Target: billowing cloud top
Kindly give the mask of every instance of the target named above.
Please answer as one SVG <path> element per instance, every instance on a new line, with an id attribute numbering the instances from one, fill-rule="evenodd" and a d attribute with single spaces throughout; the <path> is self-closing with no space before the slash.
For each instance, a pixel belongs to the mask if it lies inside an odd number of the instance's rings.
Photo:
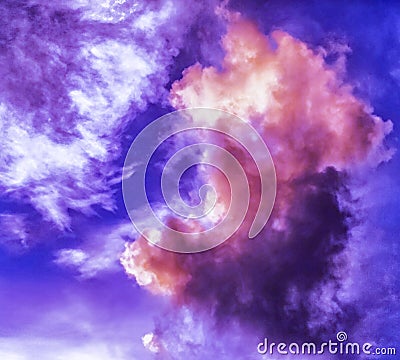
<path id="1" fill-rule="evenodd" d="M 170 94 L 171 104 L 178 109 L 189 107 L 211 107 L 225 110 L 247 119 L 259 132 L 269 147 L 276 166 L 278 185 L 278 193 L 272 218 L 264 232 L 254 240 L 248 241 L 245 231 L 239 231 L 221 247 L 201 254 L 183 255 L 168 253 L 149 244 L 142 237 L 128 245 L 121 261 L 129 275 L 134 276 L 139 284 L 155 293 L 171 295 L 179 304 L 185 303 L 193 311 L 211 311 L 211 317 L 226 319 L 239 318 L 276 335 L 282 332 L 290 338 L 318 337 L 352 321 L 346 314 L 347 299 L 342 290 L 340 297 L 337 292 L 346 280 L 346 250 L 351 242 L 350 232 L 353 214 L 347 178 L 353 169 L 375 166 L 389 159 L 393 153 L 383 145 L 384 137 L 391 131 L 392 125 L 372 113 L 372 109 L 354 95 L 352 87 L 343 82 L 343 58 L 330 66 L 324 61 L 324 50 L 314 51 L 305 44 L 282 31 L 275 31 L 267 36 L 261 33 L 255 25 L 237 14 L 230 17 L 227 33 L 222 40 L 225 56 L 221 69 L 196 64 L 183 71 L 183 78 L 173 84 Z M 233 142 L 220 139 L 218 144 L 241 158 L 251 188 L 255 189 L 251 202 L 256 203 L 259 199 L 258 179 L 252 168 L 252 163 Z M 161 325 L 164 330 L 158 329 L 159 337 L 153 336 L 151 343 L 159 349 L 171 346 L 166 339 L 173 335 Z M 226 190 L 226 183 L 218 176 L 211 175 L 209 181 L 223 194 Z M 229 205 L 229 195 L 218 199 L 225 205 Z M 180 226 L 178 218 L 173 225 Z"/>

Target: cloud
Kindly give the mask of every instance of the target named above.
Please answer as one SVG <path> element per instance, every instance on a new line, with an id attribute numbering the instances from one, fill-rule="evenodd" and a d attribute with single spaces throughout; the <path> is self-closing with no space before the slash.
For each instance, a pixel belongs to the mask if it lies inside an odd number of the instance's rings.
<path id="1" fill-rule="evenodd" d="M 13 247 L 18 249 L 20 247 L 26 247 L 28 235 L 26 227 L 26 220 L 24 216 L 20 214 L 0 214 L 0 229 L 1 227 L 0 236 L 0 243 L 8 247 Z"/>
<path id="2" fill-rule="evenodd" d="M 94 341 L 84 345 L 79 346 L 75 346 L 61 340 L 49 344 L 48 339 L 40 338 L 4 338 L 0 340 L 0 345 L 2 349 L 0 352 L 0 356 L 5 359 L 14 360 L 27 360 L 32 359 L 32 354 L 39 355 L 42 360 L 90 360 L 95 358 L 99 360 L 108 360 L 110 357 L 122 360 L 137 360 L 146 358 L 145 354 L 139 355 L 141 351 L 136 351 L 137 357 L 133 356 L 124 349 L 120 349 L 116 351 L 111 351 L 104 343 Z"/>
<path id="3" fill-rule="evenodd" d="M 142 359 L 149 359 L 140 339 L 144 334 L 152 329 L 152 312 L 154 308 L 164 311 L 166 304 L 151 297 L 127 280 L 124 274 L 110 272 L 96 278 L 75 278 L 68 276 L 53 264 L 41 264 L 33 267 L 31 262 L 38 262 L 37 257 L 31 255 L 30 259 L 18 258 L 18 271 L 13 271 L 11 276 L 8 267 L 0 276 L 0 290 L 2 295 L 0 299 L 0 354 L 5 355 L 5 359 L 19 358 L 30 360 L 35 358 L 68 360 L 70 356 L 77 359 L 85 359 L 93 356 L 100 359 L 109 358 L 121 360 Z M 41 256 L 46 257 L 41 251 Z"/>
<path id="4" fill-rule="evenodd" d="M 62 249 L 57 251 L 54 262 L 58 265 L 78 272 L 80 278 L 87 279 L 97 277 L 104 273 L 116 272 L 121 270 L 118 260 L 124 249 L 125 242 L 133 239 L 136 235 L 135 230 L 130 222 L 108 227 L 100 230 L 92 230 L 85 234 L 82 240 L 82 245 L 78 248 Z"/>
<path id="5" fill-rule="evenodd" d="M 245 231 L 239 231 L 220 247 L 204 253 L 187 255 L 168 253 L 150 245 L 142 238 L 129 245 L 121 259 L 127 273 L 152 292 L 170 296 L 179 305 L 184 304 L 199 315 L 199 322 L 208 317 L 215 320 L 217 329 L 224 328 L 224 322 L 237 320 L 242 328 L 254 333 L 289 340 L 310 338 L 324 340 L 329 339 L 339 330 L 351 330 L 359 320 L 353 301 L 342 291 L 349 277 L 352 255 L 347 249 L 352 242 L 351 231 L 357 222 L 357 205 L 353 197 L 351 180 L 362 169 L 371 169 L 390 159 L 393 153 L 384 144 L 385 137 L 391 130 L 392 124 L 376 116 L 370 107 L 354 95 L 353 88 L 343 81 L 343 63 L 327 65 L 320 50 L 314 51 L 299 40 L 282 31 L 275 31 L 266 37 L 255 25 L 237 15 L 230 16 L 228 31 L 222 42 L 225 50 L 225 57 L 221 69 L 196 64 L 184 71 L 183 78 L 172 85 L 170 100 L 174 107 L 179 109 L 194 106 L 218 108 L 234 113 L 251 122 L 268 145 L 275 163 L 278 185 L 278 192 L 274 211 L 267 227 L 258 237 L 249 241 Z M 246 171 L 251 188 L 256 189 L 251 201 L 257 204 L 257 181 L 251 163 L 233 142 L 217 140 L 218 144 L 238 156 Z M 225 191 L 219 177 L 211 174 L 210 182 L 218 190 Z M 199 353 L 191 352 L 189 358 L 206 353 L 208 349 L 200 346 Z M 156 330 L 168 325 L 161 321 Z M 222 197 L 220 201 L 228 203 L 228 197 Z M 173 226 L 181 226 L 178 218 Z M 230 124 L 223 124 L 228 132 Z M 172 359 L 177 355 L 171 350 Z"/>
<path id="6" fill-rule="evenodd" d="M 115 211 L 114 192 L 115 179 L 121 174 L 118 164 L 123 151 L 121 135 L 133 118 L 151 103 L 164 102 L 167 94 L 165 87 L 169 81 L 169 68 L 183 45 L 183 40 L 204 6 L 194 5 L 190 16 L 182 16 L 189 6 L 177 1 L 159 1 L 147 3 L 128 1 L 66 1 L 49 4 L 41 1 L 28 1 L 25 6 L 16 6 L 9 0 L 0 5 L 1 17 L 12 19 L 1 31 L 0 40 L 4 46 L 0 59 L 0 74 L 3 80 L 0 86 L 0 129 L 4 135 L 0 158 L 0 186 L 6 196 L 14 201 L 30 204 L 47 221 L 62 230 L 71 228 L 71 211 L 92 215 L 100 208 L 110 211 Z"/>

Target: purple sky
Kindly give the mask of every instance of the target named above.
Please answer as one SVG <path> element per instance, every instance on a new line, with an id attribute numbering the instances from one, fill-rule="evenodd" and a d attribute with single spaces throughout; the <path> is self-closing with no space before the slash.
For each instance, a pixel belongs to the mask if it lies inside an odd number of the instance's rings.
<path id="1" fill-rule="evenodd" d="M 338 330 L 347 331 L 352 340 L 372 341 L 381 346 L 398 346 L 399 320 L 399 194 L 399 157 L 396 152 L 390 160 L 372 169 L 357 169 L 351 174 L 330 168 L 306 174 L 294 187 L 299 195 L 291 206 L 290 230 L 284 234 L 285 246 L 263 245 L 260 236 L 238 262 L 214 261 L 225 249 L 192 260 L 177 258 L 192 271 L 192 280 L 184 291 L 182 302 L 149 292 L 126 274 L 119 260 L 126 244 L 138 238 L 124 207 L 121 189 L 122 166 L 131 142 L 146 125 L 160 116 L 174 110 L 169 103 L 170 86 L 184 75 L 184 70 L 196 63 L 221 69 L 224 52 L 220 43 L 227 30 L 227 19 L 214 13 L 218 0 L 192 1 L 178 0 L 132 1 L 63 0 L 51 2 L 39 0 L 5 0 L 0 3 L 0 190 L 0 360 L 165 359 L 260 359 L 255 346 L 268 332 L 284 341 L 335 335 Z M 331 65 L 344 53 L 346 58 L 344 81 L 353 86 L 355 96 L 370 106 L 374 114 L 393 123 L 394 129 L 385 140 L 386 146 L 395 149 L 399 146 L 400 72 L 400 6 L 395 2 L 347 1 L 256 1 L 232 0 L 226 7 L 253 21 L 265 35 L 276 29 L 284 30 L 314 50 L 327 48 L 326 64 Z M 144 347 L 142 337 L 153 332 L 166 350 L 156 355 Z M 158 178 L 147 179 L 152 199 L 159 200 Z M 154 161 L 162 163 L 168 150 L 175 150 L 180 144 L 169 144 Z M 240 289 L 253 300 L 241 303 Z M 282 303 L 291 293 L 292 299 L 286 308 Z M 274 253 L 274 262 L 263 262 Z M 346 263 L 346 272 L 341 271 L 341 261 Z M 351 191 L 352 201 L 345 197 Z"/>

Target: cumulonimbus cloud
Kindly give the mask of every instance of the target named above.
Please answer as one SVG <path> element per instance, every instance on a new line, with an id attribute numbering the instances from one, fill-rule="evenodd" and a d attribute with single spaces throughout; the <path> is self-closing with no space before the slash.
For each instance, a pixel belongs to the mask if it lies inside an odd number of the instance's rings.
<path id="1" fill-rule="evenodd" d="M 345 251 L 350 241 L 350 230 L 356 222 L 348 179 L 355 168 L 374 167 L 390 158 L 392 153 L 384 145 L 385 136 L 391 131 L 392 124 L 374 115 L 370 107 L 354 95 L 352 87 L 342 81 L 343 63 L 327 65 L 324 60 L 324 52 L 312 50 L 299 40 L 282 31 L 275 31 L 267 36 L 261 33 L 254 24 L 237 15 L 230 15 L 228 30 L 222 41 L 225 53 L 221 69 L 196 64 L 184 71 L 183 78 L 173 84 L 170 94 L 171 104 L 178 109 L 189 107 L 209 107 L 225 110 L 247 119 L 259 132 L 269 147 L 276 166 L 278 191 L 274 212 L 264 232 L 250 242 L 241 230 L 219 248 L 200 254 L 185 255 L 166 252 L 149 244 L 141 237 L 127 246 L 121 260 L 128 274 L 134 276 L 137 282 L 155 294 L 167 294 L 179 304 L 185 304 L 195 312 L 200 311 L 216 319 L 239 319 L 254 328 L 263 329 L 274 335 L 284 335 L 286 339 L 331 334 L 340 326 L 352 326 L 358 315 L 348 311 L 348 299 L 340 290 L 345 279 L 349 253 Z M 152 339 L 159 349 L 164 339 L 173 335 L 163 326 Z M 257 180 L 252 171 L 250 162 L 245 163 L 250 185 L 256 188 Z M 220 145 L 241 157 L 241 151 L 230 142 L 221 141 Z M 216 189 L 225 190 L 218 176 L 209 179 Z M 178 228 L 180 220 L 171 220 Z M 256 202 L 259 197 L 256 193 L 252 201 Z"/>

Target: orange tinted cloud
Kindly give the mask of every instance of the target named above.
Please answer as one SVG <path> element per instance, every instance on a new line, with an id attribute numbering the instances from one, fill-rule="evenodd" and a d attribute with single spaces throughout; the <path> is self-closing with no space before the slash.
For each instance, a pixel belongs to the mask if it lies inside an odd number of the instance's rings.
<path id="1" fill-rule="evenodd" d="M 260 131 L 274 158 L 279 180 L 287 181 L 295 178 L 306 172 L 320 171 L 328 166 L 335 166 L 338 170 L 346 169 L 365 160 L 378 162 L 387 158 L 388 154 L 380 148 L 384 137 L 391 129 L 391 122 L 384 122 L 378 117 L 371 114 L 371 109 L 353 95 L 351 86 L 344 84 L 337 75 L 334 68 L 330 68 L 325 64 L 322 54 L 316 53 L 299 40 L 282 31 L 274 31 L 269 37 L 262 34 L 253 23 L 240 19 L 230 24 L 227 35 L 223 38 L 223 46 L 226 53 L 221 72 L 214 67 L 202 68 L 199 63 L 185 70 L 182 80 L 174 83 L 171 92 L 171 103 L 175 108 L 198 107 L 213 107 L 228 111 L 250 121 Z"/>
<path id="2" fill-rule="evenodd" d="M 291 204 L 297 196 L 293 183 L 310 175 L 323 172 L 327 167 L 333 167 L 340 172 L 364 165 L 375 165 L 390 158 L 391 153 L 382 146 L 385 135 L 391 131 L 392 124 L 372 114 L 372 109 L 354 96 L 352 86 L 344 84 L 334 65 L 328 66 L 325 62 L 322 54 L 312 50 L 304 43 L 281 31 L 274 31 L 269 37 L 262 34 L 254 24 L 239 17 L 232 20 L 222 43 L 226 53 L 221 70 L 196 64 L 184 71 L 183 78 L 173 84 L 170 95 L 171 104 L 177 109 L 192 107 L 208 107 L 221 109 L 235 114 L 251 122 L 268 145 L 275 163 L 278 185 L 278 195 L 272 220 L 272 229 L 285 232 L 287 217 L 293 217 Z M 201 264 L 197 257 L 190 260 L 192 255 L 186 255 L 187 266 L 183 267 L 178 260 L 181 256 L 151 247 L 141 240 L 128 246 L 123 258 L 123 263 L 128 273 L 136 277 L 137 281 L 153 292 L 179 296 Z M 226 261 L 240 255 L 242 246 L 248 246 L 247 242 L 241 241 L 246 233 L 239 230 L 227 244 L 228 250 L 216 249 L 211 256 L 213 261 Z M 247 171 L 250 187 L 256 190 L 252 198 L 253 205 L 258 200 L 257 179 L 249 161 Z M 210 182 L 218 189 L 223 190 L 224 186 L 218 176 L 211 173 Z M 241 153 L 229 142 L 220 143 L 232 153 Z M 227 197 L 222 196 L 219 201 L 227 202 Z M 151 282 L 141 280 L 151 278 Z M 245 220 L 244 227 L 248 225 Z"/>

